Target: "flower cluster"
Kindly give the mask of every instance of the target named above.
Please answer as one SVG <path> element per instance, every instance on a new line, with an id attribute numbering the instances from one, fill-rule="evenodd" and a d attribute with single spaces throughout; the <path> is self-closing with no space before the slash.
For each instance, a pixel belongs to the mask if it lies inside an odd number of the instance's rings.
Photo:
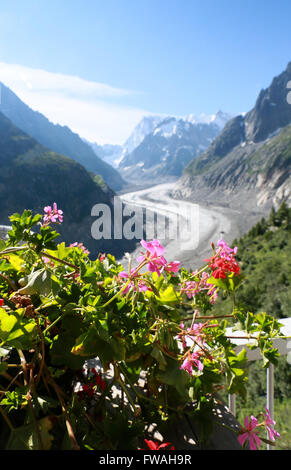
<path id="1" fill-rule="evenodd" d="M 184 324 L 179 324 L 182 331 L 178 334 L 178 338 L 182 340 L 182 346 L 184 350 L 187 350 L 183 357 L 183 362 L 180 368 L 186 371 L 192 376 L 193 371 L 193 367 L 201 371 L 203 370 L 203 363 L 200 361 L 205 357 L 206 353 L 209 359 L 212 359 L 211 355 L 207 352 L 206 334 L 203 330 L 208 326 L 207 323 L 194 323 L 190 328 L 184 329 Z"/>
<path id="2" fill-rule="evenodd" d="M 83 244 L 81 241 L 81 243 L 75 242 L 69 245 L 70 248 L 74 247 L 78 248 L 82 250 L 84 254 L 88 254 L 89 255 L 90 253 Z"/>
<path id="3" fill-rule="evenodd" d="M 158 240 L 154 239 L 152 241 L 148 242 L 141 240 L 141 245 L 146 249 L 146 253 L 141 252 L 141 256 L 137 257 L 137 261 L 141 263 L 147 262 L 147 267 L 150 272 L 156 272 L 160 276 L 162 269 L 170 273 L 177 273 L 180 267 L 180 262 L 175 261 L 168 263 L 167 262 L 163 255 L 165 250 Z"/>
<path id="4" fill-rule="evenodd" d="M 206 259 L 212 272 L 212 276 L 217 279 L 220 278 L 226 278 L 226 274 L 233 273 L 236 275 L 240 275 L 240 268 L 237 261 L 234 256 L 237 252 L 237 247 L 233 248 L 235 249 L 230 248 L 224 240 L 219 240 L 217 243 L 217 248 L 216 252 L 210 259 Z"/>
<path id="5" fill-rule="evenodd" d="M 131 269 L 131 274 L 129 274 L 124 271 L 120 272 L 119 275 L 120 278 L 131 279 L 127 286 L 122 290 L 122 293 L 125 294 L 132 288 L 134 288 L 135 292 L 138 290 L 144 292 L 148 290 L 150 290 L 150 288 L 143 279 L 140 278 L 138 272 L 137 273 L 135 269 Z"/>
<path id="6" fill-rule="evenodd" d="M 244 421 L 244 425 L 239 432 L 238 436 L 238 440 L 242 448 L 248 440 L 250 450 L 258 450 L 261 444 L 261 440 L 265 440 L 258 435 L 261 426 L 268 432 L 268 434 L 270 441 L 274 442 L 276 438 L 280 437 L 280 434 L 274 429 L 275 421 L 271 418 L 269 410 L 265 407 L 264 419 L 260 424 L 257 418 L 253 416 L 249 417 L 247 416 Z"/>
<path id="7" fill-rule="evenodd" d="M 193 298 L 200 292 L 206 292 L 210 299 L 209 298 L 210 303 L 214 304 L 216 300 L 217 296 L 217 288 L 211 284 L 207 282 L 210 276 L 207 272 L 204 271 L 201 276 L 199 280 L 195 281 L 187 281 L 180 285 L 181 289 L 181 293 L 185 293 L 189 299 Z M 196 272 L 193 272 L 192 275 L 196 276 Z"/>
<path id="8" fill-rule="evenodd" d="M 196 351 L 192 353 L 191 354 L 190 349 L 187 353 L 185 358 L 180 368 L 181 369 L 187 371 L 191 376 L 193 372 L 193 367 L 198 369 L 200 371 L 204 370 L 203 369 L 203 364 L 200 360 L 200 359 L 203 355 L 203 353 L 200 349 L 200 351 Z"/>
<path id="9" fill-rule="evenodd" d="M 52 222 L 52 223 L 56 223 L 57 222 L 62 223 L 63 221 L 63 211 L 57 208 L 57 205 L 54 201 L 53 205 L 53 209 L 51 206 L 46 206 L 44 207 L 44 211 L 46 215 L 43 216 L 43 225 L 47 225 Z"/>
<path id="10" fill-rule="evenodd" d="M 98 387 L 100 387 L 103 392 L 106 388 L 106 383 L 102 378 L 102 376 L 99 372 L 98 374 L 95 368 L 92 368 L 91 371 L 93 374 L 93 376 L 89 378 L 88 382 L 82 385 L 82 390 L 78 391 L 77 394 L 80 400 L 83 400 L 87 398 L 92 398 L 94 395 Z"/>
<path id="11" fill-rule="evenodd" d="M 139 271 L 145 264 L 150 272 L 156 272 L 160 276 L 162 271 L 175 274 L 179 271 L 180 266 L 180 262 L 177 261 L 167 262 L 163 255 L 165 249 L 158 240 L 154 239 L 152 241 L 148 242 L 141 240 L 141 245 L 146 249 L 146 253 L 141 252 L 141 256 L 137 256 L 137 260 L 140 264 L 136 269 L 131 269 L 130 273 L 123 271 L 119 273 L 119 278 L 123 278 L 129 280 L 128 284 L 123 288 L 121 293 L 125 294 L 132 288 L 136 291 L 138 290 L 144 292 L 151 289 L 145 280 L 139 272 Z"/>

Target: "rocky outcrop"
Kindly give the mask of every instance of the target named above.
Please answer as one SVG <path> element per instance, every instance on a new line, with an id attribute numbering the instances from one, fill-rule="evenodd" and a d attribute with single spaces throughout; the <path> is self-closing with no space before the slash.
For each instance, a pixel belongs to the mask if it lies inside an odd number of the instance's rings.
<path id="1" fill-rule="evenodd" d="M 213 142 L 207 151 L 193 161 L 185 168 L 182 178 L 178 181 L 173 195 L 198 202 L 205 201 L 226 205 L 246 210 L 251 207 L 255 210 L 259 207 L 264 208 L 266 213 L 273 204 L 276 208 L 284 199 L 291 205 L 291 106 L 287 101 L 287 85 L 291 78 L 291 63 L 289 63 L 285 71 L 273 80 L 269 88 L 261 91 L 253 109 L 243 116 L 238 116 L 227 123 L 224 129 Z"/>

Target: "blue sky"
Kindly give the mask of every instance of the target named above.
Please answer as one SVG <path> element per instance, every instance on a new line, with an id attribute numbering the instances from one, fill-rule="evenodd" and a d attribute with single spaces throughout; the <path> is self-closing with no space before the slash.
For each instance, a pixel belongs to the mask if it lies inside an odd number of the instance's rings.
<path id="1" fill-rule="evenodd" d="M 0 79 L 14 90 L 32 107 L 37 108 L 52 120 L 68 125 L 92 141 L 122 143 L 143 114 L 150 113 L 179 115 L 213 113 L 219 109 L 235 114 L 248 110 L 254 105 L 258 92 L 269 85 L 273 77 L 283 71 L 291 58 L 291 2 L 286 0 L 79 0 L 2 0 L 0 6 Z"/>

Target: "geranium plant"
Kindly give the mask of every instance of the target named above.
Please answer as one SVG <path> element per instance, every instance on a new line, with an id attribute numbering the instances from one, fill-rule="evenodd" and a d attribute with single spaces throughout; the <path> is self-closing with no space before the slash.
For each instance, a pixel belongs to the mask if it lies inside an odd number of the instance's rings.
<path id="1" fill-rule="evenodd" d="M 179 262 L 165 259 L 165 250 L 158 240 L 142 241 L 142 252 L 136 261 L 130 259 L 125 268 L 109 254 L 103 254 L 92 260 L 82 243 L 56 244 L 57 234 L 52 225 L 63 222 L 63 213 L 55 204 L 44 208 L 45 215 L 34 215 L 28 210 L 10 217 L 12 227 L 6 241 L 0 240 L 0 445 L 3 449 L 140 449 L 143 443 L 153 443 L 148 431 L 153 422 L 161 432 L 170 423 L 186 415 L 200 424 L 203 437 L 211 434 L 207 417 L 214 405 L 214 398 L 220 390 L 244 395 L 247 378 L 246 350 L 237 354 L 225 328 L 231 326 L 244 332 L 244 337 L 256 340 L 250 347 L 259 347 L 264 358 L 263 367 L 275 362 L 278 356 L 271 339 L 280 335 L 280 325 L 276 319 L 263 313 L 256 315 L 235 307 L 235 292 L 244 280 L 235 257 L 236 248 L 231 248 L 221 239 L 212 249 L 212 254 L 201 269 L 191 273 L 182 267 Z M 233 298 L 233 310 L 215 317 L 211 311 L 220 290 Z M 251 418 L 238 433 L 238 440 L 244 446 L 251 435 L 251 445 L 255 421 Z M 176 448 L 174 443 L 157 442 L 149 448 Z M 271 420 L 263 420 L 267 428 L 273 430 Z M 271 440 L 278 435 L 273 431 Z"/>

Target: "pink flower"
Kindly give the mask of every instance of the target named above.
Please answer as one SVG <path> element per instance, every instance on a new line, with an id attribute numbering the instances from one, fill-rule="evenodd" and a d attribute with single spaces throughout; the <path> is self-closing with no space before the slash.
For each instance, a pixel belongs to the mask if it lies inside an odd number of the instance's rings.
<path id="1" fill-rule="evenodd" d="M 192 376 L 193 366 L 195 367 L 200 371 L 204 370 L 203 369 L 203 365 L 199 358 L 201 357 L 201 353 L 197 351 L 197 352 L 190 354 L 190 352 L 184 360 L 180 368 L 186 371 Z"/>
<path id="2" fill-rule="evenodd" d="M 54 201 L 53 205 L 53 209 L 51 206 L 45 206 L 44 208 L 44 212 L 47 214 L 43 216 L 44 225 L 48 225 L 51 222 L 55 223 L 55 222 L 59 221 L 60 223 L 63 222 L 63 211 L 57 208 L 57 205 Z"/>
<path id="3" fill-rule="evenodd" d="M 203 338 L 204 335 L 203 330 L 205 328 L 205 324 L 201 323 L 195 323 L 190 327 L 192 328 L 187 328 L 185 331 L 184 329 L 184 324 L 180 323 L 180 328 L 183 329 L 184 331 L 178 334 L 178 338 L 182 338 L 182 343 L 184 350 L 185 348 L 186 350 L 187 346 L 186 338 L 189 338 L 192 342 L 194 341 L 203 345 L 205 344 L 205 340 Z"/>
<path id="4" fill-rule="evenodd" d="M 163 255 L 165 249 L 164 248 L 160 243 L 158 240 L 154 239 L 150 242 L 146 242 L 145 240 L 141 240 L 141 242 L 140 242 L 143 247 L 154 256 L 159 256 Z"/>
<path id="5" fill-rule="evenodd" d="M 173 261 L 164 266 L 164 270 L 167 272 L 177 273 L 179 271 L 181 263 L 177 261 Z"/>
<path id="6" fill-rule="evenodd" d="M 230 248 L 224 240 L 218 240 L 217 244 L 218 246 L 216 252 L 210 259 L 206 259 L 212 271 L 212 276 L 217 279 L 224 279 L 228 276 L 225 275 L 232 272 L 236 275 L 240 275 L 240 268 L 234 256 L 237 252 L 237 247 L 233 248 L 235 249 Z"/>
<path id="7" fill-rule="evenodd" d="M 84 243 L 73 242 L 75 243 L 72 243 L 68 246 L 71 247 L 76 247 L 80 249 L 85 253 L 83 254 L 90 254 L 90 253 L 83 244 Z"/>
<path id="8" fill-rule="evenodd" d="M 220 256 L 228 260 L 230 260 L 232 255 L 234 255 L 237 253 L 238 247 L 234 247 L 234 249 L 230 248 L 224 240 L 220 239 L 219 241 L 218 239 L 217 246 L 218 246 L 217 253 L 219 252 Z"/>
<path id="9" fill-rule="evenodd" d="M 208 273 L 204 272 L 203 272 L 199 281 L 188 281 L 184 282 L 181 286 L 181 293 L 185 293 L 189 299 L 194 297 L 200 292 L 201 292 L 205 291 L 210 298 L 209 301 L 212 304 L 214 304 L 217 297 L 217 288 L 207 282 L 208 278 L 210 277 Z M 195 275 L 195 271 L 191 274 Z"/>
<path id="10" fill-rule="evenodd" d="M 263 415 L 265 416 L 264 424 L 267 430 L 269 437 L 270 440 L 275 441 L 275 438 L 280 437 L 280 435 L 273 427 L 276 423 L 276 422 L 272 420 L 269 410 L 265 407 L 266 411 L 267 412 Z"/>
<path id="11" fill-rule="evenodd" d="M 186 371 L 191 375 L 192 375 L 193 363 L 192 365 L 191 357 L 189 357 L 187 356 L 183 362 L 180 368 L 181 369 L 185 370 Z"/>
<path id="12" fill-rule="evenodd" d="M 50 265 L 52 267 L 56 266 L 54 264 L 54 263 L 50 258 L 43 256 L 42 259 L 44 263 Z"/>
<path id="13" fill-rule="evenodd" d="M 244 421 L 244 426 L 241 430 L 238 436 L 238 440 L 241 446 L 243 446 L 247 439 L 249 441 L 250 449 L 253 450 L 257 450 L 261 443 L 261 441 L 257 434 L 255 430 L 258 425 L 258 420 L 253 416 L 249 419 L 248 415 Z"/>
<path id="14" fill-rule="evenodd" d="M 141 245 L 147 250 L 145 254 L 142 251 L 142 256 L 137 257 L 137 261 L 141 262 L 148 261 L 147 265 L 150 272 L 157 272 L 158 276 L 160 276 L 161 268 L 167 265 L 166 259 L 162 256 L 164 252 L 164 248 L 157 239 L 155 239 L 150 242 L 146 242 L 145 240 L 141 240 Z"/>
<path id="15" fill-rule="evenodd" d="M 144 291 L 149 290 L 149 288 L 145 281 L 141 279 L 137 279 L 136 281 L 132 280 L 129 283 L 126 287 L 122 292 L 122 294 L 126 294 L 130 289 L 134 287 L 134 290 L 137 291 L 137 287 L 140 291 L 146 292 Z M 135 269 L 133 269 L 132 268 L 130 276 L 127 272 L 123 271 L 119 273 L 119 277 L 122 278 L 128 279 L 132 278 L 136 278 L 138 276 L 138 272 L 135 272 Z"/>

